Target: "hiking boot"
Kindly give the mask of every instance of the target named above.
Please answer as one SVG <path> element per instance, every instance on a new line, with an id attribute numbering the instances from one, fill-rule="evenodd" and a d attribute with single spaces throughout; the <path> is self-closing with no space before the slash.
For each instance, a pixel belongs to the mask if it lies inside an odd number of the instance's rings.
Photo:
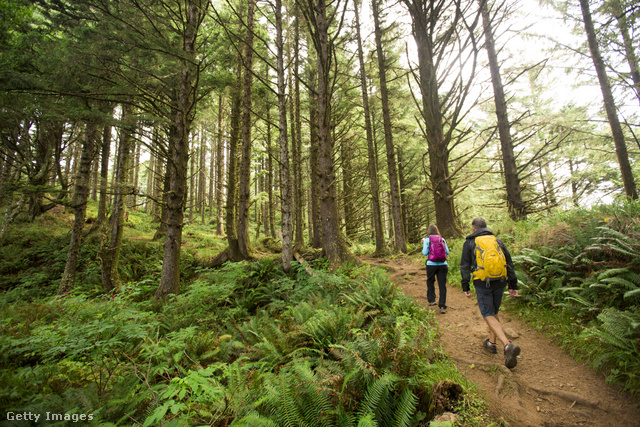
<path id="1" fill-rule="evenodd" d="M 505 361 L 505 366 L 510 369 L 514 368 L 517 364 L 517 356 L 520 354 L 521 350 L 516 344 L 510 342 L 504 347 Z"/>
<path id="2" fill-rule="evenodd" d="M 440 313 L 442 314 L 446 314 L 447 311 L 445 307 L 440 307 Z"/>
<path id="3" fill-rule="evenodd" d="M 429 302 L 428 305 L 431 306 L 435 306 L 436 304 L 436 302 Z"/>
<path id="4" fill-rule="evenodd" d="M 483 347 L 490 353 L 495 354 L 497 354 L 497 351 L 496 344 L 490 342 L 490 339 L 486 339 L 483 343 Z"/>

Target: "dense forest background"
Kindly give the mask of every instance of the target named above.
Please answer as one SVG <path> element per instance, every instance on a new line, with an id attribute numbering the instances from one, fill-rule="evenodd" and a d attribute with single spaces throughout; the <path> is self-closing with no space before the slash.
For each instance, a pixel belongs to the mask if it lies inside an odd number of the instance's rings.
<path id="1" fill-rule="evenodd" d="M 607 342 L 597 360 L 618 381 L 637 391 L 638 309 L 637 188 L 640 120 L 639 7 L 630 0 L 510 2 L 475 0 L 332 1 L 80 0 L 0 1 L 0 229 L 5 367 L 24 360 L 8 378 L 28 391 L 46 386 L 46 396 L 78 394 L 65 410 L 86 406 L 105 409 L 100 418 L 115 422 L 133 416 L 152 426 L 169 411 L 189 419 L 203 399 L 223 406 L 209 414 L 223 425 L 248 417 L 264 417 L 289 398 L 284 384 L 294 379 L 345 375 L 359 385 L 333 415 L 342 420 L 378 420 L 386 416 L 381 401 L 393 408 L 394 424 L 430 412 L 421 381 L 434 382 L 425 366 L 443 360 L 422 330 L 429 319 L 376 273 L 359 266 L 359 255 L 396 256 L 417 251 L 430 223 L 452 242 L 466 235 L 471 218 L 482 214 L 516 251 L 528 309 L 560 309 L 585 321 L 566 336 L 589 336 Z M 332 346 L 356 329 L 368 332 L 341 349 L 340 366 L 320 363 L 310 355 L 338 351 Z M 419 362 L 385 358 L 384 346 L 426 349 Z M 3 397 L 24 406 L 60 407 L 60 401 L 30 399 L 14 389 Z M 395 321 L 379 324 L 372 312 L 407 322 L 406 334 L 388 341 Z M 270 372 L 254 380 L 274 393 L 264 400 L 238 378 Z M 267 405 L 261 414 L 252 414 L 242 405 L 253 398 Z M 308 390 L 321 409 L 334 404 L 331 394 L 319 396 Z M 99 324 L 88 321 L 97 312 L 110 320 Z M 300 335 L 291 318 L 310 327 Z M 291 363 L 298 353 L 305 356 L 307 365 Z M 469 403 L 469 420 L 482 410 Z M 112 392 L 126 386 L 130 400 Z M 225 323 L 220 333 L 199 332 Z M 457 375 L 444 366 L 440 376 Z M 219 378 L 214 387 L 201 378 Z M 78 335 L 59 332 L 73 326 Z M 136 367 L 125 375 L 121 364 Z M 311 406 L 296 400 L 297 409 Z"/>
<path id="2" fill-rule="evenodd" d="M 163 271 L 157 299 L 179 291 L 180 249 L 184 222 L 210 223 L 217 235 L 225 235 L 229 244 L 216 261 L 252 259 L 252 242 L 265 235 L 275 239 L 282 233 L 284 270 L 288 270 L 295 247 L 321 248 L 332 268 L 351 258 L 349 243 L 374 240 L 377 253 L 407 251 L 407 243 L 419 243 L 428 224 L 436 223 L 445 237 L 461 237 L 469 218 L 479 213 L 493 220 L 515 220 L 619 197 L 637 198 L 633 160 L 638 155 L 637 124 L 639 95 L 637 9 L 631 2 L 544 3 L 544 11 L 574 32 L 560 31 L 563 40 L 554 40 L 554 34 L 531 34 L 515 3 L 425 1 L 394 3 L 263 3 L 48 1 L 3 3 L 2 52 L 2 204 L 5 210 L 0 235 L 3 239 L 9 223 L 24 209 L 33 218 L 59 205 L 75 211 L 67 263 L 58 293 L 72 290 L 87 200 L 97 200 L 100 207 L 90 229 L 104 234 L 102 280 L 106 291 L 119 287 L 118 260 L 124 219 L 130 209 L 143 209 L 157 219 L 156 239 L 164 239 Z M 578 105 L 569 85 L 592 86 L 597 82 L 603 97 Z"/>

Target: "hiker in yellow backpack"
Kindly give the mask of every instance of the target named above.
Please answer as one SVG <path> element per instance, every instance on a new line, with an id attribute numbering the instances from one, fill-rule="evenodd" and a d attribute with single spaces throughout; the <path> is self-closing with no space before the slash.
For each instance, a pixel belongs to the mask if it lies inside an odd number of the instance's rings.
<path id="1" fill-rule="evenodd" d="M 467 236 L 463 246 L 460 269 L 462 278 L 461 283 L 463 291 L 467 297 L 471 297 L 470 287 L 471 275 L 473 275 L 473 281 L 480 311 L 489 329 L 489 338 L 483 342 L 483 347 L 491 353 L 497 354 L 496 339 L 501 341 L 504 347 L 505 364 L 510 370 L 517 365 L 517 357 L 520 353 L 520 348 L 506 337 L 499 319 L 498 314 L 505 288 L 508 286 L 510 297 L 518 297 L 517 279 L 511 257 L 505 246 L 487 227 L 485 219 L 477 216 L 472 222 L 472 234 Z"/>

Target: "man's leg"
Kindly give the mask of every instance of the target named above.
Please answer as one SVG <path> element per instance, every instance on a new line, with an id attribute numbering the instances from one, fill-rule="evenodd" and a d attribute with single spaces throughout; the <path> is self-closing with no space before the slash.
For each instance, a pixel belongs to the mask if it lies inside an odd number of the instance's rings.
<path id="1" fill-rule="evenodd" d="M 494 316 L 483 317 L 489 328 L 490 340 L 492 343 L 496 343 L 496 339 L 500 340 L 505 347 L 509 342 L 509 341 L 504 332 L 498 317 L 498 314 Z"/>

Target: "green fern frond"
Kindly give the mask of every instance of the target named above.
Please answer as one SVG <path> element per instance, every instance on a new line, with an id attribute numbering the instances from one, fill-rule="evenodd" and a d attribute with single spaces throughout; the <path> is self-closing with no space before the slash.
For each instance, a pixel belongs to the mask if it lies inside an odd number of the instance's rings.
<path id="1" fill-rule="evenodd" d="M 373 384 L 366 391 L 364 400 L 361 405 L 358 411 L 359 416 L 363 416 L 369 413 L 375 413 L 381 409 L 380 405 L 389 395 L 394 385 L 399 379 L 395 374 L 388 373 L 375 380 Z"/>
<path id="2" fill-rule="evenodd" d="M 561 292 L 567 293 L 570 292 L 579 292 L 584 290 L 584 288 L 580 287 L 565 287 L 567 288 L 562 288 L 558 290 Z"/>
<path id="3" fill-rule="evenodd" d="M 260 414 L 256 412 L 252 412 L 241 419 L 232 423 L 231 426 L 236 427 L 280 427 L 278 424 L 269 418 Z"/>
<path id="4" fill-rule="evenodd" d="M 595 308 L 595 307 L 594 303 L 581 296 L 574 293 L 570 296 L 565 297 L 565 300 L 570 301 L 574 301 L 581 305 L 582 306 L 591 308 Z"/>
<path id="5" fill-rule="evenodd" d="M 611 278 L 603 279 L 602 282 L 608 284 L 610 288 L 612 284 L 613 285 L 618 285 L 623 288 L 626 288 L 631 290 L 638 289 L 638 287 L 632 282 L 622 277 L 609 277 Z"/>
<path id="6" fill-rule="evenodd" d="M 375 420 L 375 415 L 372 413 L 368 413 L 360 418 L 359 418 L 358 422 L 357 427 L 378 427 L 378 423 Z"/>
<path id="7" fill-rule="evenodd" d="M 410 387 L 405 387 L 400 398 L 400 400 L 394 411 L 394 419 L 392 425 L 394 427 L 406 427 L 410 426 L 418 401 L 417 396 L 412 391 Z"/>
<path id="8" fill-rule="evenodd" d="M 625 292 L 624 296 L 623 294 L 624 299 L 632 298 L 636 298 L 636 297 L 640 298 L 640 288 L 639 288 Z"/>
<path id="9" fill-rule="evenodd" d="M 589 329 L 584 333 L 588 336 L 594 336 L 607 343 L 629 352 L 635 352 L 635 336 L 637 332 L 638 323 L 640 323 L 640 316 L 636 315 L 635 318 L 630 312 L 623 312 L 613 309 L 607 309 L 598 315 L 598 319 L 601 323 L 598 327 Z"/>
<path id="10" fill-rule="evenodd" d="M 601 280 L 605 280 L 604 279 L 628 273 L 631 271 L 629 267 L 626 267 L 622 268 L 614 268 L 608 269 L 598 274 L 597 280 Z"/>

